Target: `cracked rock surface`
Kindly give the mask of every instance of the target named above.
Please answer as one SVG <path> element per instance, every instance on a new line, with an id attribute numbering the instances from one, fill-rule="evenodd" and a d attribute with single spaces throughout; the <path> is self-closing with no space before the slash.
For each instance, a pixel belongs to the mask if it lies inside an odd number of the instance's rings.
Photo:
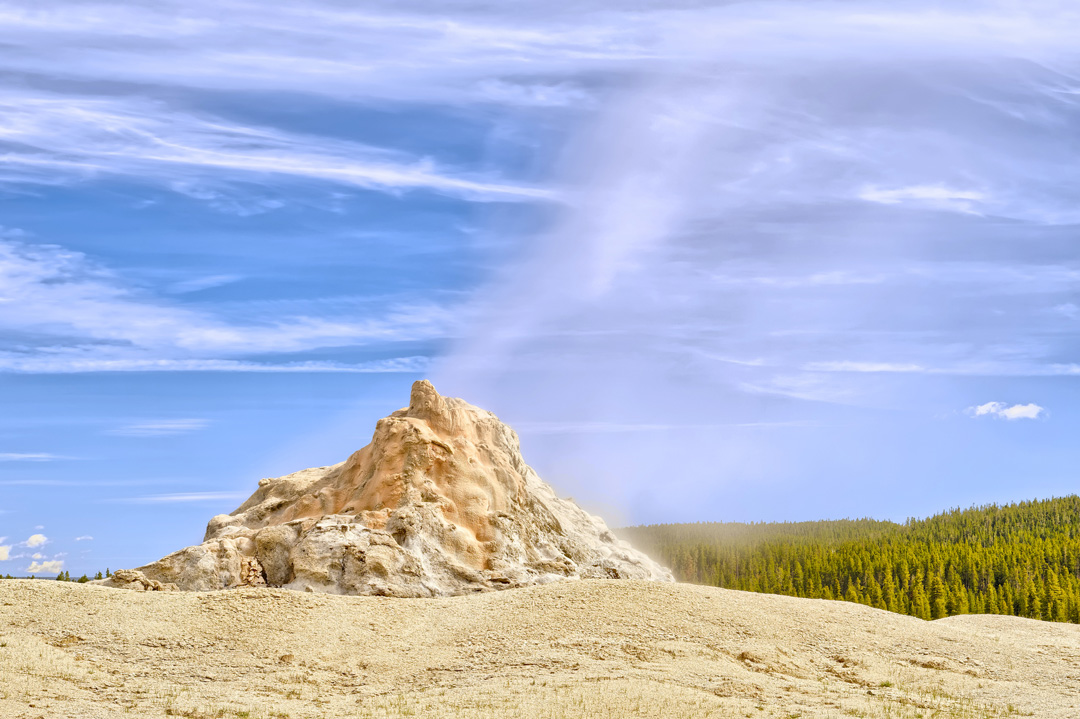
<path id="1" fill-rule="evenodd" d="M 427 380 L 413 384 L 409 406 L 378 421 L 371 443 L 338 465 L 309 469 L 274 479 L 262 479 L 256 492 L 233 513 L 211 518 L 202 544 L 177 551 L 149 565 L 119 572 L 102 585 L 143 590 L 214 590 L 246 586 L 265 586 L 330 593 L 414 597 L 446 596 L 572 579 L 602 578 L 673 581 L 668 571 L 612 534 L 603 521 L 560 497 L 523 461 L 516 433 L 493 414 L 456 398 L 442 397 Z"/>

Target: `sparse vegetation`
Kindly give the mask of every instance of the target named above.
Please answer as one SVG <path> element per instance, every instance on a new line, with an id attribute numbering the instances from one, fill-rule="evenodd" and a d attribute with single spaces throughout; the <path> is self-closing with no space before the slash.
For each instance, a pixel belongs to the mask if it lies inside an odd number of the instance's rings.
<path id="1" fill-rule="evenodd" d="M 86 583 L 92 580 L 86 573 L 76 579 L 72 579 L 69 571 L 60 571 L 53 579 L 56 581 L 62 581 L 80 583 Z M 36 579 L 36 575 L 31 575 L 24 577 L 16 577 L 10 574 L 0 576 L 0 580 L 5 579 Z M 102 572 L 98 571 L 93 579 L 98 580 L 103 578 Z M 105 576 L 111 576 L 111 574 L 107 569 Z"/>

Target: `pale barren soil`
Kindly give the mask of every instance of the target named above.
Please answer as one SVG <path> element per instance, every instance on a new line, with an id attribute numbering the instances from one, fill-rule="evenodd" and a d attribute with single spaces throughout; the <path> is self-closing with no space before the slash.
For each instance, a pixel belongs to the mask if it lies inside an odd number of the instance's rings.
<path id="1" fill-rule="evenodd" d="M 142 593 L 56 582 L 0 580 L 0 717 L 293 717 L 781 717 L 1080 717 L 1080 627 L 1007 617 L 967 616 L 927 622 L 847 603 L 754 594 L 694 586 L 621 581 L 581 581 L 444 599 L 395 599 L 333 596 L 268 589 L 241 589 L 209 593 Z"/>

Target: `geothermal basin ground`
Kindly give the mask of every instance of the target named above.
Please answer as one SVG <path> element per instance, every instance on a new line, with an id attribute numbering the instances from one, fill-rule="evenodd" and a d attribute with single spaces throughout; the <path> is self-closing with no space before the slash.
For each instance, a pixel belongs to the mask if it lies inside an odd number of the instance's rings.
<path id="1" fill-rule="evenodd" d="M 41 580 L 0 580 L 0 716 L 12 719 L 163 717 L 267 719 L 353 717 L 799 717 L 946 718 L 1030 716 L 1063 719 L 1080 716 L 1080 626 L 989 615 L 969 615 L 928 622 L 851 603 L 757 594 L 689 585 L 630 581 L 583 580 L 437 599 L 360 597 L 249 588 L 209 592 L 137 592 Z"/>

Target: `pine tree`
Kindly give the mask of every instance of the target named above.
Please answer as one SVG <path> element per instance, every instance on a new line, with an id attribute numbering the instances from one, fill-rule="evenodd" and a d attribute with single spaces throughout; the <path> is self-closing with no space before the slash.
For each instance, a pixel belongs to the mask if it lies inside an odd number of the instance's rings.
<path id="1" fill-rule="evenodd" d="M 897 587 L 892 572 L 887 570 L 884 576 L 884 580 L 882 584 L 882 592 L 886 610 L 894 612 L 901 611 L 899 604 L 897 593 Z"/>
<path id="2" fill-rule="evenodd" d="M 911 591 L 911 614 L 919 618 L 929 620 L 931 617 L 931 608 L 925 591 L 920 583 L 913 583 Z"/>
<path id="3" fill-rule="evenodd" d="M 938 619 L 947 616 L 946 595 L 945 587 L 939 575 L 935 574 L 931 577 L 929 595 L 930 619 Z"/>
<path id="4" fill-rule="evenodd" d="M 867 588 L 867 594 L 868 604 L 873 607 L 882 609 L 886 608 L 882 590 L 879 584 L 872 575 L 869 579 L 869 584 Z"/>

